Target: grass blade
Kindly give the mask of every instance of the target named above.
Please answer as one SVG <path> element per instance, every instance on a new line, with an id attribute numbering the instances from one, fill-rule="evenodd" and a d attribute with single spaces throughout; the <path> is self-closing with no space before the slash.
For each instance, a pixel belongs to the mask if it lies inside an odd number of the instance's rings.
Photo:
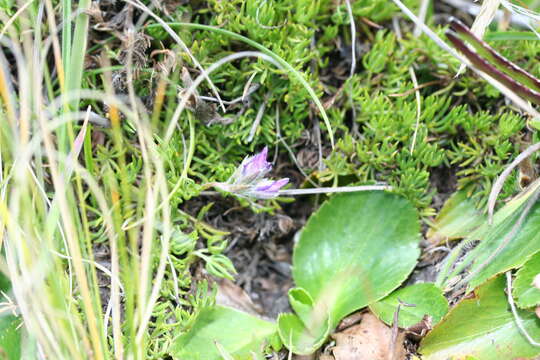
<path id="1" fill-rule="evenodd" d="M 499 70 L 503 72 L 512 78 L 522 83 L 531 89 L 536 91 L 540 91 L 540 80 L 535 77 L 507 59 L 491 47 L 485 42 L 476 36 L 461 22 L 453 17 L 450 23 L 451 30 L 453 30 L 469 43 L 477 52 L 479 54 Z"/>
<path id="2" fill-rule="evenodd" d="M 540 93 L 529 89 L 506 74 L 491 64 L 485 59 L 473 51 L 459 38 L 451 32 L 447 32 L 446 36 L 463 55 L 477 68 L 505 86 L 517 95 L 534 103 L 540 106 Z"/>

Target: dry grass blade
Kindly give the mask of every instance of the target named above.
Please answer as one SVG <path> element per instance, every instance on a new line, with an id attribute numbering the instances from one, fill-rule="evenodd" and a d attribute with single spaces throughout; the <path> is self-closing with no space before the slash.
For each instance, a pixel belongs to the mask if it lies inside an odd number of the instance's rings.
<path id="1" fill-rule="evenodd" d="M 430 0 L 421 0 L 421 2 L 418 17 L 421 22 L 424 23 L 426 18 L 430 2 Z M 416 37 L 420 36 L 422 32 L 422 30 L 418 24 L 416 24 L 414 29 L 413 34 Z"/>
<path id="2" fill-rule="evenodd" d="M 251 51 L 243 51 L 245 52 L 240 52 L 229 55 L 217 61 L 202 72 L 182 94 L 181 100 L 172 117 L 164 137 L 165 141 L 169 141 L 170 140 L 177 125 L 181 114 L 196 91 L 197 88 L 204 79 L 213 72 L 225 64 L 242 58 L 251 57 L 260 58 L 269 62 L 280 68 L 282 66 L 271 57 L 263 53 Z"/>
<path id="3" fill-rule="evenodd" d="M 353 132 L 358 132 L 358 125 L 356 121 L 356 108 L 354 103 L 353 94 L 353 83 L 352 79 L 356 70 L 356 40 L 357 42 L 356 33 L 356 26 L 350 0 L 345 0 L 346 5 L 350 23 L 351 35 L 351 64 L 349 76 L 349 105 L 351 109 L 352 115 L 353 128 Z M 322 152 L 322 145 L 319 139 L 319 169 L 323 169 Z M 318 130 L 319 138 L 320 136 L 320 130 Z"/>
<path id="4" fill-rule="evenodd" d="M 351 78 L 354 74 L 356 69 L 356 40 L 357 42 L 356 35 L 356 27 L 353 14 L 352 9 L 350 2 L 350 0 L 345 0 L 346 5 L 350 23 L 351 33 L 351 61 L 350 76 Z"/>
<path id="5" fill-rule="evenodd" d="M 480 12 L 481 6 L 469 0 L 443 0 L 443 2 L 463 12 L 472 16 L 477 16 Z M 522 14 L 514 13 L 510 19 L 510 23 L 514 26 L 523 28 L 529 26 L 530 19 Z M 503 10 L 497 10 L 495 14 L 494 21 L 502 21 L 505 16 Z M 507 1 L 503 0 L 501 3 L 502 6 L 506 7 L 505 2 Z"/>
<path id="6" fill-rule="evenodd" d="M 137 0 L 132 1 L 130 0 L 123 0 L 132 5 L 151 16 L 153 18 L 160 23 L 167 32 L 181 47 L 188 55 L 191 59 L 195 65 L 202 73 L 205 79 L 214 93 L 215 97 L 218 99 L 223 111 L 227 111 L 226 110 L 225 106 L 221 100 L 218 90 L 210 79 L 208 75 L 200 63 L 193 55 L 187 46 L 176 33 L 170 27 L 165 21 L 158 16 L 142 3 Z"/>
<path id="7" fill-rule="evenodd" d="M 323 120 L 326 126 L 332 149 L 335 147 L 335 141 L 331 123 L 327 113 L 324 107 L 312 86 L 309 83 L 301 72 L 296 69 L 289 63 L 274 52 L 259 43 L 239 34 L 218 27 L 200 24 L 177 22 L 169 25 L 194 29 L 211 31 L 244 42 L 258 50 L 266 56 L 272 59 L 275 64 L 279 64 L 280 69 L 285 69 L 297 80 L 298 80 L 308 93 L 318 109 Z M 158 24 L 149 25 L 148 28 L 160 27 L 164 25 Z"/>
<path id="8" fill-rule="evenodd" d="M 514 159 L 505 169 L 497 179 L 493 185 L 488 200 L 488 220 L 490 224 L 493 222 L 493 218 L 495 205 L 499 194 L 506 180 L 512 171 L 518 167 L 520 163 L 529 157 L 534 153 L 540 150 L 540 142 L 530 146 Z"/>
<path id="9" fill-rule="evenodd" d="M 33 0 L 29 0 L 21 6 L 18 9 L 15 14 L 4 23 L 2 31 L 0 31 L 0 38 L 4 36 L 4 35 L 12 25 L 19 16 L 24 13 L 29 6 L 35 1 Z"/>
<path id="10" fill-rule="evenodd" d="M 264 99 L 258 110 L 257 114 L 251 128 L 248 136 L 246 140 L 248 143 L 252 142 L 258 129 L 265 112 L 269 96 L 269 94 L 267 94 Z"/>
<path id="11" fill-rule="evenodd" d="M 414 132 L 411 146 L 410 150 L 411 154 L 414 152 L 415 144 L 416 144 L 419 127 L 420 123 L 421 113 L 421 99 L 418 82 L 416 76 L 413 66 L 409 67 L 409 71 L 413 84 L 415 91 L 415 95 L 417 107 L 416 119 Z"/>
<path id="12" fill-rule="evenodd" d="M 11 126 L 16 123 L 16 118 L 18 117 L 17 108 L 17 103 L 16 99 L 14 95 L 15 93 L 12 81 L 11 81 L 8 63 L 3 51 L 0 48 L 0 97 L 2 98 L 4 105 L 6 109 L 6 114 Z"/>
<path id="13" fill-rule="evenodd" d="M 540 13 L 533 11 L 512 3 L 506 0 L 501 1 L 502 6 L 506 9 L 512 14 L 512 18 L 517 17 L 522 17 L 525 24 L 538 38 L 540 38 L 540 34 L 537 30 L 538 25 L 540 21 Z"/>

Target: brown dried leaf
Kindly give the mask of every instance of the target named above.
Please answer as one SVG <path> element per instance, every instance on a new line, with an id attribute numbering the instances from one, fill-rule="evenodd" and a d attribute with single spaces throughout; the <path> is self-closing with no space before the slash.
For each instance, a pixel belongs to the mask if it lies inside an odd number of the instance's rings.
<path id="1" fill-rule="evenodd" d="M 393 354 L 391 353 L 392 343 L 392 329 L 387 326 L 374 315 L 368 313 L 364 315 L 360 324 L 349 328 L 342 332 L 331 335 L 336 341 L 336 345 L 333 350 L 333 354 L 336 360 L 401 360 L 406 358 L 406 351 L 403 345 L 404 337 L 403 331 L 398 334 Z"/>
<path id="2" fill-rule="evenodd" d="M 322 354 L 319 358 L 319 360 L 335 360 L 335 359 L 332 355 Z"/>
<path id="3" fill-rule="evenodd" d="M 342 321 L 338 324 L 337 331 L 341 332 L 342 331 L 350 327 L 359 323 L 362 318 L 364 314 L 361 312 L 356 312 L 340 320 Z"/>
<path id="4" fill-rule="evenodd" d="M 220 279 L 218 282 L 218 289 L 216 299 L 217 304 L 233 308 L 256 316 L 260 316 L 261 312 L 251 300 L 248 294 L 240 287 L 235 284 L 231 281 L 227 279 Z"/>
<path id="5" fill-rule="evenodd" d="M 408 328 L 407 331 L 409 337 L 418 341 L 422 338 L 433 328 L 432 324 L 432 320 L 431 317 L 426 315 L 427 316 L 424 316 L 422 320 L 416 324 Z"/>
<path id="6" fill-rule="evenodd" d="M 312 355 L 297 355 L 292 359 L 297 360 L 314 360 L 316 359 L 315 354 L 310 354 Z M 321 360 L 321 358 L 318 359 Z"/>

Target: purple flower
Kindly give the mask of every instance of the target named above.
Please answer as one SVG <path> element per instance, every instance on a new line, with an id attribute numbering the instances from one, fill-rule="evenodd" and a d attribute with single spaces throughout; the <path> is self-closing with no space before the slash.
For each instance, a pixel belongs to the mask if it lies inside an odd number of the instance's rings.
<path id="1" fill-rule="evenodd" d="M 229 179 L 226 183 L 233 184 L 247 184 L 263 178 L 272 168 L 272 166 L 266 159 L 268 153 L 268 149 L 266 146 L 261 152 L 255 155 L 246 157 L 242 162 L 233 175 Z"/>
<path id="2" fill-rule="evenodd" d="M 264 177 L 271 171 L 272 165 L 267 161 L 268 149 L 266 146 L 260 153 L 245 158 L 230 178 L 224 183 L 216 183 L 215 186 L 225 191 L 241 196 L 262 199 L 269 199 L 278 196 L 280 189 L 288 183 L 289 179 L 285 178 L 278 180 L 272 180 Z"/>
<path id="3" fill-rule="evenodd" d="M 265 147 L 260 153 L 253 156 L 245 158 L 243 162 L 241 167 L 242 175 L 247 178 L 250 177 L 258 177 L 263 176 L 267 173 L 272 169 L 272 165 L 266 160 L 269 148 Z"/>

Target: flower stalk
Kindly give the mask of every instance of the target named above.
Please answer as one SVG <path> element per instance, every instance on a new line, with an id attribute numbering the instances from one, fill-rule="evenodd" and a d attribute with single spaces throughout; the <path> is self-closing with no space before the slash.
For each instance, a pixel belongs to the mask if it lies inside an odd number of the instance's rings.
<path id="1" fill-rule="evenodd" d="M 260 153 L 245 158 L 230 178 L 225 182 L 215 182 L 206 184 L 204 188 L 214 187 L 220 190 L 242 197 L 256 199 L 272 199 L 278 196 L 297 195 L 303 195 L 327 193 L 368 191 L 392 190 L 391 186 L 381 184 L 377 185 L 350 186 L 344 187 L 324 187 L 308 189 L 281 189 L 289 182 L 289 178 L 282 178 L 278 180 L 273 180 L 266 177 L 272 169 L 272 165 L 267 161 L 268 149 L 266 146 Z"/>

